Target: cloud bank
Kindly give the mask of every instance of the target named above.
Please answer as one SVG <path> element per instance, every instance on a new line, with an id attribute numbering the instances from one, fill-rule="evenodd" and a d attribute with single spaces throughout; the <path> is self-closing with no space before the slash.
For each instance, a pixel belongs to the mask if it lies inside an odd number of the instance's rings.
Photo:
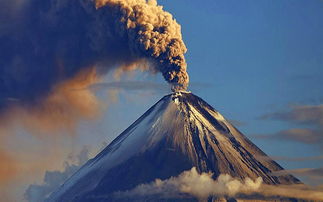
<path id="1" fill-rule="evenodd" d="M 213 173 L 203 173 L 199 174 L 194 166 L 191 170 L 185 171 L 176 177 L 172 177 L 168 179 L 164 180 L 157 179 L 153 182 L 148 184 L 142 184 L 129 191 L 124 192 L 116 193 L 117 196 L 126 197 L 130 197 L 152 195 L 160 195 L 167 198 L 168 197 L 175 196 L 181 193 L 188 194 L 200 199 L 205 199 L 211 196 L 234 196 L 239 193 L 247 193 L 252 192 L 258 189 L 262 183 L 262 179 L 259 177 L 254 181 L 249 178 L 247 178 L 242 182 L 226 174 L 220 175 L 215 181 L 212 177 Z"/>
<path id="2" fill-rule="evenodd" d="M 191 170 L 185 171 L 178 176 L 163 180 L 157 179 L 153 182 L 139 185 L 133 189 L 128 191 L 115 193 L 115 196 L 119 198 L 143 197 L 148 196 L 157 196 L 161 198 L 185 197 L 185 194 L 192 196 L 202 201 L 206 200 L 210 197 L 219 198 L 255 199 L 271 199 L 292 198 L 312 200 L 323 200 L 323 191 L 319 191 L 304 185 L 271 185 L 263 184 L 261 177 L 254 180 L 247 178 L 242 181 L 234 178 L 226 174 L 221 174 L 216 180 L 212 178 L 212 173 L 198 173 L 194 166 Z"/>

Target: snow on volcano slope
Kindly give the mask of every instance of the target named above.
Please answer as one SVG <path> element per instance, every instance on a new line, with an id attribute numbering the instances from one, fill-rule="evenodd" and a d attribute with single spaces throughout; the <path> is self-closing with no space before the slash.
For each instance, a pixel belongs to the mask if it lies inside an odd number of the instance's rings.
<path id="1" fill-rule="evenodd" d="M 51 196 L 49 201 L 90 201 L 91 197 L 131 189 L 139 184 L 150 182 L 157 178 L 166 179 L 172 176 L 176 176 L 182 172 L 196 166 L 199 172 L 213 172 L 215 177 L 225 173 L 240 179 L 262 177 L 266 184 L 287 184 L 300 183 L 297 179 L 289 175 L 276 177 L 270 174 L 274 171 L 283 170 L 278 164 L 268 158 L 256 158 L 260 156 L 267 156 L 233 126 L 219 113 L 199 97 L 187 92 L 179 92 L 165 96 L 145 113 L 93 159 L 89 161 L 57 190 Z"/>

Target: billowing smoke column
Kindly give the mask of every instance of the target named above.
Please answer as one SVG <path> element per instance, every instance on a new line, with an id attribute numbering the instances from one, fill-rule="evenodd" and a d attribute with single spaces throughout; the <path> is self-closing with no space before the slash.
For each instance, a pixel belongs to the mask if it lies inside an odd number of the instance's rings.
<path id="1" fill-rule="evenodd" d="M 185 45 L 182 39 L 180 26 L 172 17 L 172 15 L 162 10 L 162 7 L 157 5 L 156 0 L 149 0 L 147 3 L 146 0 L 98 0 L 95 5 L 99 8 L 106 6 L 114 9 L 116 22 L 115 29 L 119 34 L 127 39 L 131 52 L 138 57 L 144 57 L 152 60 L 155 64 L 156 69 L 161 72 L 166 80 L 178 88 L 182 88 L 186 89 L 188 84 L 189 79 L 186 70 L 186 64 L 184 56 L 186 49 Z"/>
<path id="2" fill-rule="evenodd" d="M 169 13 L 163 11 L 162 7 L 157 5 L 157 1 L 135 0 L 99 0 L 95 2 L 91 0 L 26 0 L 22 2 L 14 0 L 3 0 L 0 10 L 0 19 L 7 19 L 0 24 L 0 111 L 13 103 L 24 105 L 33 105 L 50 95 L 57 84 L 72 78 L 84 69 L 95 67 L 99 75 L 115 68 L 137 64 L 144 60 L 154 72 L 161 72 L 166 80 L 172 85 L 174 90 L 187 88 L 188 78 L 184 56 L 186 48 L 182 40 L 180 26 Z"/>

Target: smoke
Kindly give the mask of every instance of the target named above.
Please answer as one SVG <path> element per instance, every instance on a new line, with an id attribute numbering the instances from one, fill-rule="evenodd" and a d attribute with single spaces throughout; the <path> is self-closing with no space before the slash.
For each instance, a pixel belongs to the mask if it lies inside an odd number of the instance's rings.
<path id="1" fill-rule="evenodd" d="M 104 106 L 98 101 L 93 93 L 87 88 L 98 81 L 95 69 L 92 68 L 83 70 L 74 77 L 59 84 L 53 87 L 52 93 L 45 98 L 36 106 L 25 107 L 21 106 L 19 100 L 15 101 L 3 116 L 3 120 L 0 125 L 5 126 L 17 124 L 22 125 L 33 134 L 41 134 L 53 132 L 59 132 L 63 130 L 67 130 L 71 133 L 74 133 L 74 128 L 78 122 L 84 119 L 90 120 L 95 118 L 100 115 L 100 111 Z"/>
<path id="2" fill-rule="evenodd" d="M 46 171 L 45 174 L 42 184 L 35 184 L 29 185 L 29 186 L 25 192 L 24 196 L 27 201 L 32 202 L 42 202 L 54 191 L 61 185 L 85 163 L 89 158 L 89 151 L 87 147 L 83 147 L 83 148 L 77 156 L 76 154 L 77 160 L 76 164 L 70 163 L 67 161 L 65 162 L 65 166 L 63 171 Z M 73 156 L 70 157 L 73 158 Z"/>
<path id="3" fill-rule="evenodd" d="M 45 98 L 52 93 L 54 87 L 59 83 L 72 78 L 83 69 L 91 67 L 97 68 L 97 72 L 101 75 L 119 67 L 126 72 L 138 68 L 141 63 L 149 63 L 149 68 L 154 72 L 161 72 L 167 81 L 178 88 L 187 88 L 188 78 L 184 56 L 186 49 L 182 39 L 180 26 L 173 17 L 154 1 L 138 0 L 117 1 L 113 0 L 104 1 L 80 0 L 26 0 L 23 7 L 14 14 L 13 22 L 7 23 L 0 32 L 0 37 L 2 57 L 0 59 L 0 88 L 1 92 L 0 101 L 0 106 L 2 110 L 6 107 L 11 105 L 10 100 L 19 100 L 20 104 L 33 105 Z M 3 12 L 4 17 L 10 16 L 8 12 Z M 140 68 L 144 71 L 148 68 Z"/>
<path id="4" fill-rule="evenodd" d="M 0 157 L 1 161 L 0 172 L 0 197 L 1 195 L 0 201 L 9 201 L 7 202 L 13 201 L 11 196 L 11 192 L 10 192 L 12 188 L 11 182 L 17 179 L 17 173 L 19 173 L 19 168 L 18 164 L 16 160 L 9 152 L 4 149 L 2 149 L 0 144 Z"/>
<path id="5" fill-rule="evenodd" d="M 115 16 L 116 21 L 115 28 L 122 37 L 124 34 L 129 41 L 129 47 L 132 53 L 141 57 L 146 57 L 154 62 L 157 70 L 162 73 L 166 81 L 172 84 L 177 88 L 186 88 L 188 84 L 188 75 L 186 71 L 186 64 L 184 54 L 186 52 L 186 48 L 182 40 L 180 25 L 173 19 L 172 15 L 164 11 L 161 6 L 158 6 L 156 0 L 122 0 L 96 0 L 96 6 L 100 8 L 105 6 L 115 8 L 114 10 L 119 10 Z"/>
<path id="6" fill-rule="evenodd" d="M 139 185 L 133 189 L 123 192 L 116 192 L 114 197 L 123 198 L 127 198 L 153 196 L 162 198 L 185 197 L 185 195 L 189 195 L 203 201 L 211 197 L 219 198 L 223 197 L 228 198 L 235 197 L 233 198 L 250 199 L 271 199 L 292 198 L 314 200 L 323 200 L 323 192 L 311 187 L 303 185 L 271 185 L 263 184 L 262 178 L 258 178 L 254 181 L 248 177 L 242 181 L 234 178 L 227 174 L 221 174 L 215 181 L 212 177 L 213 173 L 198 173 L 194 166 L 191 170 L 185 171 L 178 176 L 163 180 L 157 179 L 153 182 Z"/>
<path id="7" fill-rule="evenodd" d="M 114 82 L 102 83 L 98 83 L 92 86 L 91 85 L 91 89 L 101 89 L 99 88 L 110 89 L 122 90 L 133 91 L 143 91 L 141 90 L 148 91 L 157 91 L 168 92 L 168 90 L 164 84 L 152 82 L 140 81 L 121 81 L 119 82 Z"/>
<path id="8" fill-rule="evenodd" d="M 1 50 L 0 65 L 0 119 L 7 119 L 8 114 L 32 114 L 32 120 L 45 120 L 49 123 L 55 118 L 52 128 L 58 127 L 59 130 L 64 123 L 68 129 L 81 119 L 88 119 L 93 117 L 94 112 L 97 108 L 96 98 L 89 92 L 83 92 L 88 102 L 92 102 L 93 109 L 83 106 L 79 106 L 80 101 L 72 101 L 80 96 L 73 97 L 68 90 L 80 86 L 85 85 L 83 79 L 74 79 L 82 73 L 84 78 L 88 81 L 84 72 L 88 72 L 91 79 L 92 68 L 96 73 L 96 80 L 91 80 L 87 85 L 92 85 L 108 72 L 115 71 L 115 78 L 119 78 L 122 73 L 135 70 L 148 71 L 152 73 L 160 72 L 172 86 L 173 90 L 186 88 L 189 82 L 184 55 L 186 48 L 182 39 L 180 26 L 173 17 L 153 0 L 96 0 L 36 0 L 14 1 L 3 0 L 3 5 L 0 10 L 1 19 L 10 19 L 1 23 L 0 36 Z M 67 105 L 55 104 L 49 108 L 49 103 L 58 101 L 57 94 L 69 95 L 69 99 L 64 101 Z M 52 117 L 47 117 L 49 111 L 55 114 L 63 112 L 62 116 Z M 75 102 L 77 106 L 70 110 L 63 110 Z M 36 125 L 43 125 L 31 123 L 31 129 Z M 56 122 L 62 120 L 60 124 Z M 77 120 L 73 121 L 76 116 Z"/>
<path id="9" fill-rule="evenodd" d="M 13 157 L 9 156 L 11 155 L 7 153 L 7 152 L 0 149 L 0 157 L 2 164 L 0 167 L 0 188 L 2 184 L 8 182 L 6 181 L 10 181 L 16 174 L 18 172 L 16 163 Z"/>

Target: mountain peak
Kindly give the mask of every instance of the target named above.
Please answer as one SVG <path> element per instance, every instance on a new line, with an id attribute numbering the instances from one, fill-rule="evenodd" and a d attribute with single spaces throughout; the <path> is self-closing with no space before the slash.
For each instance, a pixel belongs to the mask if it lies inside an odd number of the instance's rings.
<path id="1" fill-rule="evenodd" d="M 184 93 L 184 95 L 188 94 L 192 94 L 190 92 L 186 91 L 179 91 L 175 92 L 169 95 L 170 96 L 171 96 L 173 102 L 174 100 L 175 104 L 179 104 L 180 100 L 180 99 L 183 95 Z"/>
<path id="2" fill-rule="evenodd" d="M 153 106 L 131 125 L 94 158 L 87 162 L 82 168 L 63 184 L 61 188 L 51 196 L 52 201 L 79 201 L 92 195 L 106 194 L 131 189 L 140 184 L 148 183 L 156 179 L 166 179 L 176 175 L 195 166 L 198 172 L 213 172 L 215 178 L 221 174 L 227 174 L 242 180 L 246 178 L 254 179 L 261 177 L 266 184 L 287 184 L 300 183 L 297 179 L 289 175 L 276 177 L 270 173 L 284 169 L 269 158 L 256 158 L 266 156 L 263 152 L 231 124 L 217 111 L 203 100 L 190 92 L 180 91 L 165 96 Z"/>

